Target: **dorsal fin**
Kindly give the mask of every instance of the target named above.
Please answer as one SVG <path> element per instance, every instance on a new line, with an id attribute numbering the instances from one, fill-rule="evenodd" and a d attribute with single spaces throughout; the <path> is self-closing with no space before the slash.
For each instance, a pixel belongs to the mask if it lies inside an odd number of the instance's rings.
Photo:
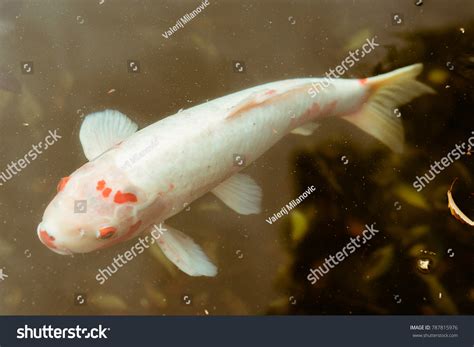
<path id="1" fill-rule="evenodd" d="M 137 131 L 138 128 L 137 124 L 130 120 L 127 116 L 116 110 L 104 110 L 106 111 L 96 112 L 88 115 L 85 119 L 81 126 L 80 133 L 80 139 L 84 153 L 88 160 L 90 161 L 96 158 L 116 144 L 124 140 Z"/>

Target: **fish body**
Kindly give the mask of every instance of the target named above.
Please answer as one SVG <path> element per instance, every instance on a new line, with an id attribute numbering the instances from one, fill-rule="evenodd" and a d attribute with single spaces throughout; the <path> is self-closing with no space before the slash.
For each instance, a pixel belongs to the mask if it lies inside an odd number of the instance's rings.
<path id="1" fill-rule="evenodd" d="M 246 215 L 260 212 L 262 191 L 253 179 L 239 172 L 288 134 L 310 135 L 321 121 L 330 117 L 342 117 L 380 140 L 396 151 L 401 151 L 403 138 L 400 120 L 393 116 L 393 108 L 421 94 L 431 92 L 430 88 L 415 80 L 421 69 L 421 65 L 413 65 L 374 78 L 355 80 L 336 80 L 326 87 L 316 91 L 322 80 L 311 78 L 286 80 L 261 85 L 204 103 L 163 119 L 137 132 L 137 125 L 120 112 L 109 110 L 88 115 L 82 124 L 80 136 L 85 154 L 90 161 L 60 182 L 57 195 L 47 208 L 38 229 L 39 238 L 49 247 L 60 254 L 91 252 L 133 238 L 154 224 L 160 223 L 177 214 L 194 201 L 208 192 L 212 192 L 228 206 L 238 213 Z M 215 276 L 217 270 L 197 245 L 186 235 L 169 226 L 158 243 L 161 249 L 180 269 L 191 275 Z M 86 212 L 78 213 L 78 201 L 87 204 Z"/>

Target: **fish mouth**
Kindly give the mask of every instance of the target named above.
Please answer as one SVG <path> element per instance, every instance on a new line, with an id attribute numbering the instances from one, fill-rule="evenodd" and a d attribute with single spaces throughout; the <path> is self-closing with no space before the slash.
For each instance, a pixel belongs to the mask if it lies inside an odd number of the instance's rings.
<path id="1" fill-rule="evenodd" d="M 44 245 L 54 252 L 58 254 L 65 255 L 72 255 L 73 253 L 69 250 L 66 248 L 62 247 L 58 247 L 58 245 L 54 242 L 56 241 L 55 237 L 49 234 L 46 229 L 42 227 L 42 223 L 40 223 L 37 228 L 37 233 L 40 240 Z"/>

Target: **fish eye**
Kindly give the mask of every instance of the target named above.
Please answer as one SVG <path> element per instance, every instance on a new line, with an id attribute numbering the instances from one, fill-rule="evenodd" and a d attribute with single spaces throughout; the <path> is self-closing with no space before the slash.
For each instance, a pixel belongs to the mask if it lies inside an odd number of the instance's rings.
<path id="1" fill-rule="evenodd" d="M 118 230 L 114 227 L 106 227 L 99 229 L 96 234 L 97 239 L 101 239 L 103 240 L 111 238 L 116 232 Z"/>

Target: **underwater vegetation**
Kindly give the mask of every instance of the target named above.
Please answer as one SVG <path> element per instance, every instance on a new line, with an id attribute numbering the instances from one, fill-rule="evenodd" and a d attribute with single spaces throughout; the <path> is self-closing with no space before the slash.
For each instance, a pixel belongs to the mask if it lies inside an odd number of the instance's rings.
<path id="1" fill-rule="evenodd" d="M 474 216 L 474 158 L 469 151 L 460 159 L 441 172 L 419 193 L 412 185 L 416 178 L 428 170 L 431 163 L 443 157 L 457 144 L 472 136 L 474 100 L 474 37 L 470 28 L 453 28 L 449 30 L 418 32 L 403 36 L 409 43 L 405 50 L 389 49 L 385 61 L 374 68 L 373 75 L 417 60 L 425 64 L 424 80 L 437 90 L 437 96 L 420 98 L 400 109 L 406 136 L 405 152 L 401 155 L 395 155 L 365 136 L 366 143 L 351 147 L 344 138 L 351 137 L 351 142 L 360 136 L 348 128 L 339 136 L 327 139 L 315 148 L 294 153 L 296 176 L 295 192 L 301 191 L 313 183 L 317 190 L 300 209 L 292 212 L 283 235 L 291 261 L 281 270 L 276 283 L 283 294 L 267 311 L 271 314 L 470 314 L 474 308 L 474 229 L 452 216 L 448 207 L 447 193 L 454 180 L 458 179 L 452 193 L 460 209 L 468 216 Z M 342 263 L 324 275 L 313 286 L 307 279 L 309 270 L 323 264 L 325 257 L 337 252 L 353 237 L 361 234 L 365 225 L 375 222 L 380 232 Z M 370 151 L 360 149 L 370 145 Z M 321 134 L 330 132 L 322 129 Z"/>

